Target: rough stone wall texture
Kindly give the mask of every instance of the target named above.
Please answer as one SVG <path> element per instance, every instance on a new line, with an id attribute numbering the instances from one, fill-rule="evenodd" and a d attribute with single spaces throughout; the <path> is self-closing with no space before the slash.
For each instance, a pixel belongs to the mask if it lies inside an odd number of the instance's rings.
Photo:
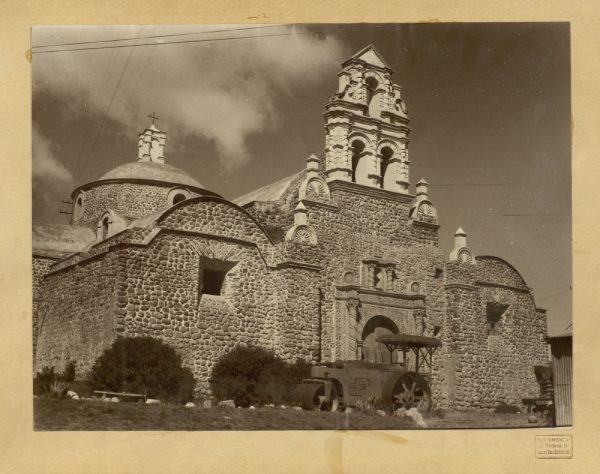
<path id="1" fill-rule="evenodd" d="M 43 299 L 38 308 L 38 334 L 35 364 L 35 369 L 39 370 L 47 366 L 53 366 L 61 371 L 71 359 L 77 362 L 78 372 L 88 370 L 101 352 L 111 344 L 116 335 L 115 314 L 118 252 L 103 254 L 99 254 L 97 258 L 93 258 L 46 276 L 40 286 L 40 291 Z"/>
<path id="2" fill-rule="evenodd" d="M 198 390 L 204 394 L 208 394 L 208 379 L 212 366 L 218 357 L 229 351 L 238 343 L 250 343 L 271 349 L 283 356 L 285 349 L 282 316 L 285 311 L 285 300 L 274 273 L 269 270 L 255 245 L 222 241 L 220 247 L 236 264 L 226 275 L 220 296 L 201 294 L 202 256 L 197 253 L 196 248 L 209 248 L 214 240 L 196 236 L 165 232 L 160 235 L 147 247 L 133 247 L 125 249 L 126 269 L 125 292 L 120 296 L 118 311 L 124 311 L 124 335 L 146 335 L 161 338 L 176 348 L 182 354 L 185 364 L 191 367 L 199 383 Z"/>
<path id="3" fill-rule="evenodd" d="M 147 228 L 130 229 L 113 236 L 84 252 L 53 265 L 47 278 L 38 278 L 48 270 L 49 261 L 35 263 L 34 295 L 45 303 L 35 309 L 40 330 L 36 361 L 38 368 L 48 365 L 62 366 L 71 358 L 76 359 L 82 372 L 88 371 L 96 357 L 118 335 L 148 335 L 162 339 L 177 349 L 196 376 L 199 394 L 209 395 L 209 376 L 215 361 L 238 344 L 253 344 L 268 348 L 289 361 L 299 358 L 315 361 L 358 358 L 367 326 L 377 318 L 387 318 L 400 332 L 439 337 L 444 344 L 433 357 L 432 388 L 434 398 L 440 406 L 491 408 L 499 401 L 515 403 L 524 396 L 538 394 L 532 366 L 546 362 L 545 314 L 537 310 L 525 282 L 508 263 L 493 257 L 478 257 L 476 264 L 447 262 L 438 246 L 437 225 L 415 223 L 408 217 L 413 198 L 349 183 L 329 183 L 330 200 L 326 192 L 305 201 L 307 223 L 317 234 L 317 244 L 285 241 L 286 232 L 293 226 L 301 174 L 276 202 L 252 202 L 243 209 L 215 196 L 196 197 L 174 205 Z M 220 295 L 203 294 L 202 283 L 207 261 L 231 262 Z M 494 334 L 488 335 L 487 301 L 509 305 Z M 128 217 L 140 217 L 157 209 L 135 208 L 122 213 Z M 164 207 L 168 189 L 156 189 L 156 206 Z M 97 218 L 105 204 L 119 212 L 118 206 L 98 202 Z"/>
<path id="4" fill-rule="evenodd" d="M 281 271 L 268 263 L 275 251 L 264 232 L 244 211 L 219 199 L 200 199 L 182 204 L 162 217 L 158 228 L 128 230 L 93 247 L 89 252 L 60 263 L 45 280 L 50 301 L 37 357 L 37 366 L 54 365 L 61 368 L 71 358 L 78 360 L 79 375 L 84 375 L 102 350 L 110 344 L 116 335 L 148 335 L 162 339 L 177 349 L 196 377 L 200 394 L 209 395 L 208 379 L 213 365 L 219 357 L 241 343 L 258 345 L 270 349 L 287 360 L 302 358 L 315 361 L 318 356 L 318 304 L 313 295 L 315 268 L 299 269 L 284 266 Z M 226 274 L 220 295 L 202 294 L 202 273 L 207 260 L 236 263 Z"/>
<path id="5" fill-rule="evenodd" d="M 337 287 L 343 283 L 344 274 L 353 274 L 360 286 L 368 286 L 364 279 L 365 267 L 363 260 L 370 258 L 392 265 L 394 272 L 392 287 L 385 290 L 398 295 L 410 295 L 410 283 L 419 282 L 423 293 L 429 295 L 425 320 L 426 330 L 442 317 L 441 279 L 435 277 L 434 267 L 443 263 L 443 257 L 437 246 L 437 237 L 432 235 L 425 239 L 414 233 L 412 224 L 408 217 L 410 199 L 390 201 L 376 195 L 356 194 L 349 190 L 334 190 L 331 195 L 337 209 L 307 203 L 308 223 L 316 229 L 325 271 L 323 277 L 325 297 L 323 308 L 323 359 L 330 360 L 355 353 L 356 340 L 361 338 L 359 325 L 351 331 L 346 326 L 348 318 L 343 305 L 336 308 L 335 302 L 339 297 Z M 368 317 L 393 314 L 389 306 L 371 302 Z M 412 304 L 397 298 L 394 304 L 398 309 Z"/>
<path id="6" fill-rule="evenodd" d="M 446 341 L 448 362 L 445 375 L 450 386 L 448 398 L 449 404 L 461 408 L 470 407 L 492 409 L 499 401 L 519 405 L 521 398 L 539 396 L 539 388 L 533 372 L 533 366 L 547 364 L 547 353 L 545 340 L 546 330 L 546 320 L 545 313 L 536 309 L 531 296 L 522 279 L 514 269 L 499 259 L 486 259 L 474 264 L 453 262 L 446 265 L 447 274 L 453 281 L 446 288 L 447 320 L 447 336 Z M 509 305 L 492 333 L 488 331 L 487 302 Z M 493 284 L 484 284 L 480 282 L 493 282 Z"/>
<path id="7" fill-rule="evenodd" d="M 104 212 L 111 209 L 129 220 L 140 218 L 159 211 L 168 207 L 168 192 L 176 186 L 167 185 L 132 183 L 100 183 L 85 190 L 84 202 L 81 216 L 77 219 L 77 213 L 74 214 L 74 224 L 87 225 L 95 229 L 98 222 Z M 190 191 L 192 195 L 196 194 Z"/>
<path id="8" fill-rule="evenodd" d="M 39 316 L 44 300 L 43 293 L 41 289 L 44 275 L 47 274 L 52 264 L 56 263 L 56 259 L 37 255 L 34 255 L 32 261 L 32 333 L 33 355 L 34 361 L 37 347 Z"/>

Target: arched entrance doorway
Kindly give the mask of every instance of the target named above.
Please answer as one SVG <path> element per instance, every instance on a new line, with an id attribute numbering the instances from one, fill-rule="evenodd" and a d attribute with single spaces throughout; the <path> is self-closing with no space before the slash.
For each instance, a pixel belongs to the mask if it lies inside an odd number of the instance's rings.
<path id="1" fill-rule="evenodd" d="M 387 348 L 382 344 L 375 341 L 380 336 L 397 334 L 399 331 L 395 323 L 387 317 L 381 316 L 375 316 L 368 320 L 364 327 L 361 338 L 362 342 L 362 360 L 371 362 L 388 364 L 397 362 L 397 353 L 394 354 L 394 360 L 390 360 L 390 353 Z"/>

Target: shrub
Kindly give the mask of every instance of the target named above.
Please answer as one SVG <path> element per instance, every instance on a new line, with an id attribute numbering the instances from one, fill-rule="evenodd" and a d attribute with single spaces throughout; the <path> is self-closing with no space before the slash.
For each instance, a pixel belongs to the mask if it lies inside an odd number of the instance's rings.
<path id="1" fill-rule="evenodd" d="M 310 375 L 310 364 L 300 359 L 293 364 L 289 364 L 267 350 L 252 346 L 238 346 L 228 353 L 221 357 L 215 365 L 209 382 L 214 396 L 218 399 L 233 399 L 237 406 L 263 405 L 268 403 L 279 404 L 288 404 L 292 402 L 293 391 L 296 385 Z"/>
<path id="2" fill-rule="evenodd" d="M 117 392 L 127 392 L 146 393 L 148 397 L 181 403 L 192 400 L 195 382 L 191 370 L 182 367 L 181 357 L 171 347 L 156 339 L 149 337 L 121 337 L 116 339 L 112 346 L 99 357 L 92 368 L 88 383 L 95 390 L 105 390 Z"/>
<path id="3" fill-rule="evenodd" d="M 64 398 L 69 388 L 69 384 L 74 381 L 76 373 L 76 364 L 74 361 L 70 361 L 63 372 L 59 374 L 56 373 L 54 367 L 44 367 L 41 372 L 37 372 L 33 382 L 33 391 L 35 395 L 40 395 L 58 398 Z"/>

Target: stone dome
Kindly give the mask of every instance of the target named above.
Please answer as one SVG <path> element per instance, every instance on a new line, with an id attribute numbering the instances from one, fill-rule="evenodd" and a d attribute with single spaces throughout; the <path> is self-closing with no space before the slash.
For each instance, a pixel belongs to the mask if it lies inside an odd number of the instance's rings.
<path id="1" fill-rule="evenodd" d="M 98 181 L 117 180 L 140 180 L 157 181 L 205 189 L 207 189 L 193 178 L 190 174 L 183 170 L 167 164 L 148 161 L 139 161 L 137 162 L 132 162 L 121 165 L 105 173 Z"/>

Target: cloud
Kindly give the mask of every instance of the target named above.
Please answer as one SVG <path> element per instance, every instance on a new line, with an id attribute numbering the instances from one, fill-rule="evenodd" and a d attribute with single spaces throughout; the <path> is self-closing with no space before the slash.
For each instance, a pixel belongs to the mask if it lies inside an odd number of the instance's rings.
<path id="1" fill-rule="evenodd" d="M 107 114 L 108 119 L 118 123 L 120 132 L 133 137 L 147 125 L 147 115 L 154 110 L 162 119 L 158 125 L 168 131 L 168 151 L 173 152 L 189 136 L 211 141 L 215 146 L 221 163 L 227 168 L 242 166 L 250 155 L 244 151 L 248 138 L 256 133 L 276 130 L 286 118 L 279 104 L 296 91 L 305 92 L 334 75 L 345 52 L 342 44 L 333 37 L 317 37 L 301 26 L 284 26 L 221 33 L 168 38 L 164 41 L 205 38 L 251 36 L 245 39 L 161 46 L 47 54 L 37 54 L 34 58 L 34 92 L 43 90 L 59 97 L 68 115 L 90 114 L 100 118 Z M 34 45 L 105 38 L 189 32 L 194 27 L 132 28 L 79 28 L 73 29 L 34 29 Z M 227 25 L 219 25 L 211 29 L 227 29 Z M 270 34 L 284 34 L 276 37 L 260 38 Z M 200 31 L 209 27 L 195 27 Z"/>
<path id="2" fill-rule="evenodd" d="M 34 179 L 40 179 L 46 181 L 56 181 L 58 185 L 72 184 L 73 178 L 71 173 L 59 160 L 54 154 L 52 150 L 52 144 L 47 138 L 43 136 L 36 125 L 34 124 L 32 131 L 32 173 Z"/>
<path id="3" fill-rule="evenodd" d="M 73 177 L 71 173 L 59 160 L 53 150 L 53 145 L 51 141 L 42 134 L 34 122 L 32 129 L 32 184 L 33 216 L 34 220 L 48 220 L 47 216 L 56 215 L 59 205 L 59 199 L 68 197 L 67 195 L 73 184 Z"/>

